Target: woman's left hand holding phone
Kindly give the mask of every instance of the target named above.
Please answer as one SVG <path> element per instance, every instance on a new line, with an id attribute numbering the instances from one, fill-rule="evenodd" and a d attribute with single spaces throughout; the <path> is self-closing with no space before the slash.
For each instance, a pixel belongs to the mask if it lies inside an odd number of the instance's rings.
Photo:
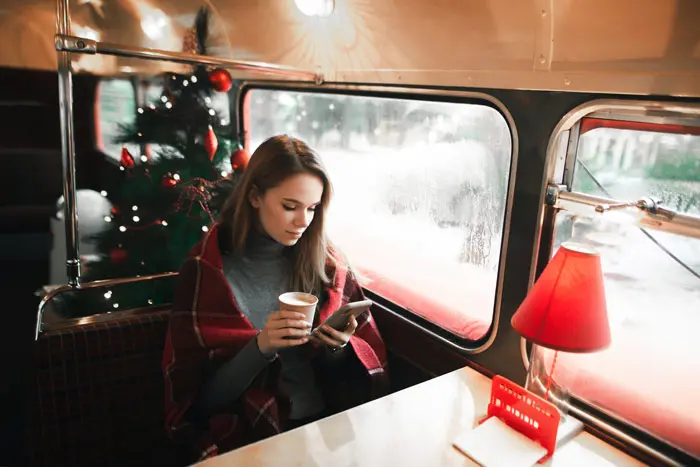
<path id="1" fill-rule="evenodd" d="M 312 332 L 312 338 L 316 341 L 324 344 L 332 349 L 338 349 L 344 347 L 349 341 L 351 337 L 356 331 L 358 324 L 356 319 L 354 316 L 350 316 L 346 327 L 342 331 L 334 329 L 327 325 L 323 325 Z"/>

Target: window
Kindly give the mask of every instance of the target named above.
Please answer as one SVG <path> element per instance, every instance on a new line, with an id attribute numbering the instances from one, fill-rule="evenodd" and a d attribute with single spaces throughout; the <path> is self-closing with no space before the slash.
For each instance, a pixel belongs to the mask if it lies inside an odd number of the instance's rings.
<path id="1" fill-rule="evenodd" d="M 479 339 L 486 334 L 492 321 L 512 151 L 510 132 L 506 121 L 498 111 L 485 105 L 437 102 L 347 95 L 254 89 L 249 92 L 249 127 L 252 151 L 269 136 L 285 133 L 301 138 L 318 151 L 329 171 L 335 189 L 327 226 L 330 236 L 367 280 L 367 288 L 448 331 L 468 339 Z"/>
<path id="2" fill-rule="evenodd" d="M 575 395 L 665 440 L 694 456 L 700 456 L 700 378 L 700 341 L 696 335 L 700 326 L 700 239 L 639 228 L 629 215 L 612 211 L 599 216 L 583 217 L 564 212 L 557 214 L 553 254 L 563 241 L 571 240 L 595 246 L 601 255 L 613 344 L 606 350 L 591 354 L 559 354 L 561 365 L 577 375 L 572 387 Z M 581 124 L 572 185 L 572 191 L 624 201 L 634 201 L 651 195 L 663 201 L 662 205 L 679 213 L 700 216 L 700 139 L 695 128 L 673 128 L 668 125 L 585 119 Z"/>
<path id="3" fill-rule="evenodd" d="M 120 161 L 122 145 L 113 143 L 119 132 L 119 126 L 131 124 L 136 120 L 136 94 L 131 81 L 127 79 L 106 79 L 99 82 L 97 93 L 97 101 L 96 136 L 98 148 L 117 163 Z M 129 144 L 125 146 L 133 154 L 139 154 L 138 145 Z"/>

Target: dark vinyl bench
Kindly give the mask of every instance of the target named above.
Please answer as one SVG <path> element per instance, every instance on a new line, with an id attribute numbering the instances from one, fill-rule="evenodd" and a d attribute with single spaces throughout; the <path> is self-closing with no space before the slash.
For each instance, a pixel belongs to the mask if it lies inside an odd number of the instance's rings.
<path id="1" fill-rule="evenodd" d="M 109 314 L 89 324 L 77 320 L 67 328 L 45 331 L 35 344 L 32 360 L 31 382 L 28 396 L 26 446 L 29 466 L 163 466 L 176 465 L 175 454 L 165 433 L 163 411 L 164 384 L 161 369 L 161 362 L 169 310 L 150 310 Z"/>

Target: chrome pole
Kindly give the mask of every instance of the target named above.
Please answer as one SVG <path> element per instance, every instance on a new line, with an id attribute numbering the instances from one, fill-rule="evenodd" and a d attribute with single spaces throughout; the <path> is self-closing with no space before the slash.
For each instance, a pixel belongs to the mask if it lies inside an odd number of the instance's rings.
<path id="1" fill-rule="evenodd" d="M 61 132 L 63 179 L 64 213 L 66 236 L 66 264 L 69 286 L 74 287 L 79 286 L 80 276 L 80 270 L 77 217 L 75 191 L 76 193 L 75 172 L 75 155 L 73 121 L 72 65 L 70 52 L 58 50 L 58 66 L 59 104 Z M 69 6 L 69 0 L 57 0 L 57 30 L 60 35 L 70 34 L 71 30 Z"/>
<path id="2" fill-rule="evenodd" d="M 308 81 L 313 81 L 317 84 L 321 84 L 323 80 L 322 74 L 286 66 L 261 62 L 243 61 L 211 56 L 144 48 L 106 42 L 101 42 L 85 38 L 78 37 L 59 32 L 55 37 L 56 50 L 93 55 L 98 54 L 137 58 L 151 60 L 166 61 L 194 65 L 205 65 L 236 69 L 248 72 L 276 75 Z"/>

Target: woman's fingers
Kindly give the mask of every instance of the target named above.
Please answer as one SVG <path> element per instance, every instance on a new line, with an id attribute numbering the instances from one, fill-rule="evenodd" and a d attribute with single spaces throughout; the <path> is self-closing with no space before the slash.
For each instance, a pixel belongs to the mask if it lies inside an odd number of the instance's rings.
<path id="1" fill-rule="evenodd" d="M 337 330 L 329 326 L 323 326 L 319 329 L 333 340 L 339 343 L 336 345 L 341 345 L 345 343 L 349 340 L 350 334 L 343 332 Z"/>
<path id="2" fill-rule="evenodd" d="M 298 312 L 289 311 L 285 310 L 281 310 L 270 315 L 274 319 L 288 319 L 305 320 L 306 316 L 305 314 Z"/>
<path id="3" fill-rule="evenodd" d="M 271 330 L 270 335 L 273 345 L 279 347 L 287 347 L 301 345 L 309 341 L 309 334 L 308 330 L 292 328 L 281 328 L 283 329 Z"/>
<path id="4" fill-rule="evenodd" d="M 279 348 L 292 347 L 302 345 L 309 341 L 309 337 L 304 337 L 302 338 L 286 338 L 288 339 L 282 338 L 274 339 L 272 344 Z"/>
<path id="5" fill-rule="evenodd" d="M 268 331 L 275 346 L 280 347 L 287 347 L 305 344 L 305 343 L 309 341 L 309 335 L 310 333 L 308 329 L 302 329 L 287 327 Z"/>
<path id="6" fill-rule="evenodd" d="M 269 329 L 295 328 L 302 329 L 311 329 L 311 323 L 306 322 L 306 314 L 283 310 L 271 314 L 265 326 Z"/>
<path id="7" fill-rule="evenodd" d="M 350 338 L 356 330 L 358 325 L 356 318 L 352 315 L 349 319 L 346 327 L 343 331 L 339 331 L 328 326 L 323 326 L 315 330 L 311 335 L 310 331 L 312 324 L 306 321 L 306 316 L 301 313 L 283 310 L 271 314 L 265 327 L 273 346 L 279 348 L 296 346 L 304 344 L 311 340 L 324 344 L 330 347 L 338 347 L 347 344 Z"/>
<path id="8" fill-rule="evenodd" d="M 348 325 L 344 331 L 344 333 L 352 335 L 356 330 L 358 326 L 358 325 L 357 321 L 355 317 L 351 315 L 348 321 Z"/>
<path id="9" fill-rule="evenodd" d="M 272 313 L 258 336 L 258 344 L 261 350 L 265 353 L 272 352 L 282 348 L 297 346 L 307 343 L 309 340 L 310 329 L 312 325 L 306 321 L 306 316 L 301 313 L 283 310 Z"/>
<path id="10" fill-rule="evenodd" d="M 347 344 L 350 338 L 351 334 L 339 331 L 327 326 L 323 326 L 317 330 L 313 335 L 317 339 L 327 345 L 332 347 L 336 347 L 341 346 Z"/>
<path id="11" fill-rule="evenodd" d="M 272 330 L 278 330 L 287 328 L 292 329 L 298 329 L 305 330 L 311 328 L 311 324 L 303 319 L 296 319 L 285 318 L 277 320 L 271 320 L 268 324 L 268 328 Z"/>
<path id="12" fill-rule="evenodd" d="M 320 329 L 312 335 L 313 337 L 320 342 L 330 347 L 337 347 L 345 343 L 337 341 L 326 334 Z"/>
<path id="13" fill-rule="evenodd" d="M 308 329 L 302 329 L 289 327 L 279 328 L 281 329 L 269 330 L 270 334 L 276 338 L 280 338 L 284 339 L 308 337 L 310 333 Z"/>

